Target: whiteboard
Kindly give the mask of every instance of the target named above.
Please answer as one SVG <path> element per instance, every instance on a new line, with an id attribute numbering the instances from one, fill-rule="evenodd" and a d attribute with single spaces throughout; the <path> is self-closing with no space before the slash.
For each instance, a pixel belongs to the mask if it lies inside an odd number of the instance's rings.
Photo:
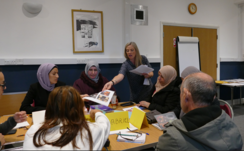
<path id="1" fill-rule="evenodd" d="M 200 54 L 199 45 L 199 41 L 197 37 L 186 37 L 178 36 L 177 39 L 177 47 L 178 61 L 178 65 L 179 69 L 178 70 L 180 75 L 185 68 L 189 66 L 193 66 L 200 70 Z"/>

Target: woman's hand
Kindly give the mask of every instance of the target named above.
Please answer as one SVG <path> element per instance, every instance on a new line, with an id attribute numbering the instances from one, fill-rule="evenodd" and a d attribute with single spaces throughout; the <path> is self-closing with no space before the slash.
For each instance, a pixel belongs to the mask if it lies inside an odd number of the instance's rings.
<path id="1" fill-rule="evenodd" d="M 149 102 L 144 101 L 140 101 L 139 104 L 139 106 L 142 106 L 148 108 L 150 104 Z"/>
<path id="2" fill-rule="evenodd" d="M 90 101 L 86 99 L 83 99 L 83 97 L 89 97 L 89 95 L 87 94 L 83 94 L 85 95 L 80 95 L 81 99 L 85 102 L 86 102 Z"/>
<path id="3" fill-rule="evenodd" d="M 106 83 L 103 88 L 102 91 L 111 89 L 112 85 L 113 85 L 112 81 L 110 81 Z"/>
<path id="4" fill-rule="evenodd" d="M 20 123 L 26 121 L 27 118 L 26 111 L 22 111 L 20 112 L 16 112 L 13 117 L 14 117 L 14 119 L 16 123 Z"/>
<path id="5" fill-rule="evenodd" d="M 102 114 L 102 111 L 96 109 L 92 109 L 90 112 L 90 115 L 91 119 L 95 120 L 95 115 L 97 112 L 101 112 Z"/>
<path id="6" fill-rule="evenodd" d="M 150 78 L 151 76 L 150 75 L 146 73 L 142 73 L 142 75 L 146 78 Z"/>

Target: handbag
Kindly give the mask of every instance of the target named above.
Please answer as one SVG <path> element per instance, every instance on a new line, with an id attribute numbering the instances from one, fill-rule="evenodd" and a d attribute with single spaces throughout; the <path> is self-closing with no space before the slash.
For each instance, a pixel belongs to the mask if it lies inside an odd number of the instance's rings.
<path id="1" fill-rule="evenodd" d="M 149 124 L 156 123 L 157 122 L 155 117 L 153 116 L 156 115 L 162 114 L 160 112 L 156 110 L 153 110 L 149 112 L 146 112 L 146 116 Z"/>

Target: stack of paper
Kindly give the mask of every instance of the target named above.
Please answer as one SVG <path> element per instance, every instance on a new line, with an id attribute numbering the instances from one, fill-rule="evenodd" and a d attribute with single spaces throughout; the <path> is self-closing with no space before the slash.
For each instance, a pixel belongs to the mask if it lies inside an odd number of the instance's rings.
<path id="1" fill-rule="evenodd" d="M 135 133 L 130 133 L 122 132 L 124 133 L 119 133 L 118 138 L 117 136 L 117 141 L 120 142 L 136 143 L 139 143 L 144 144 L 146 139 L 146 134 L 142 133 L 141 134 Z"/>

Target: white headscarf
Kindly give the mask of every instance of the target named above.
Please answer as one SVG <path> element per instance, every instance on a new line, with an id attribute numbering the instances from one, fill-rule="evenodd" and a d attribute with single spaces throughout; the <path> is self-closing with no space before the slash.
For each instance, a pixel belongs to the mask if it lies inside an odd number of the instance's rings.
<path id="1" fill-rule="evenodd" d="M 165 81 L 165 83 L 166 84 L 162 85 L 161 84 L 157 79 L 157 83 L 155 84 L 156 90 L 153 94 L 152 97 L 159 91 L 167 86 L 174 80 L 175 80 L 175 79 L 177 75 L 176 71 L 172 66 L 168 65 L 164 66 L 159 70 L 159 71 L 163 77 Z"/>
<path id="2" fill-rule="evenodd" d="M 101 71 L 97 62 L 92 60 L 88 62 L 85 67 L 85 74 L 92 80 L 96 83 L 97 83 L 99 79 L 99 75 L 100 71 Z M 96 78 L 92 79 L 89 77 L 88 73 L 89 69 L 93 66 L 95 66 L 96 67 L 98 72 L 96 76 Z"/>

